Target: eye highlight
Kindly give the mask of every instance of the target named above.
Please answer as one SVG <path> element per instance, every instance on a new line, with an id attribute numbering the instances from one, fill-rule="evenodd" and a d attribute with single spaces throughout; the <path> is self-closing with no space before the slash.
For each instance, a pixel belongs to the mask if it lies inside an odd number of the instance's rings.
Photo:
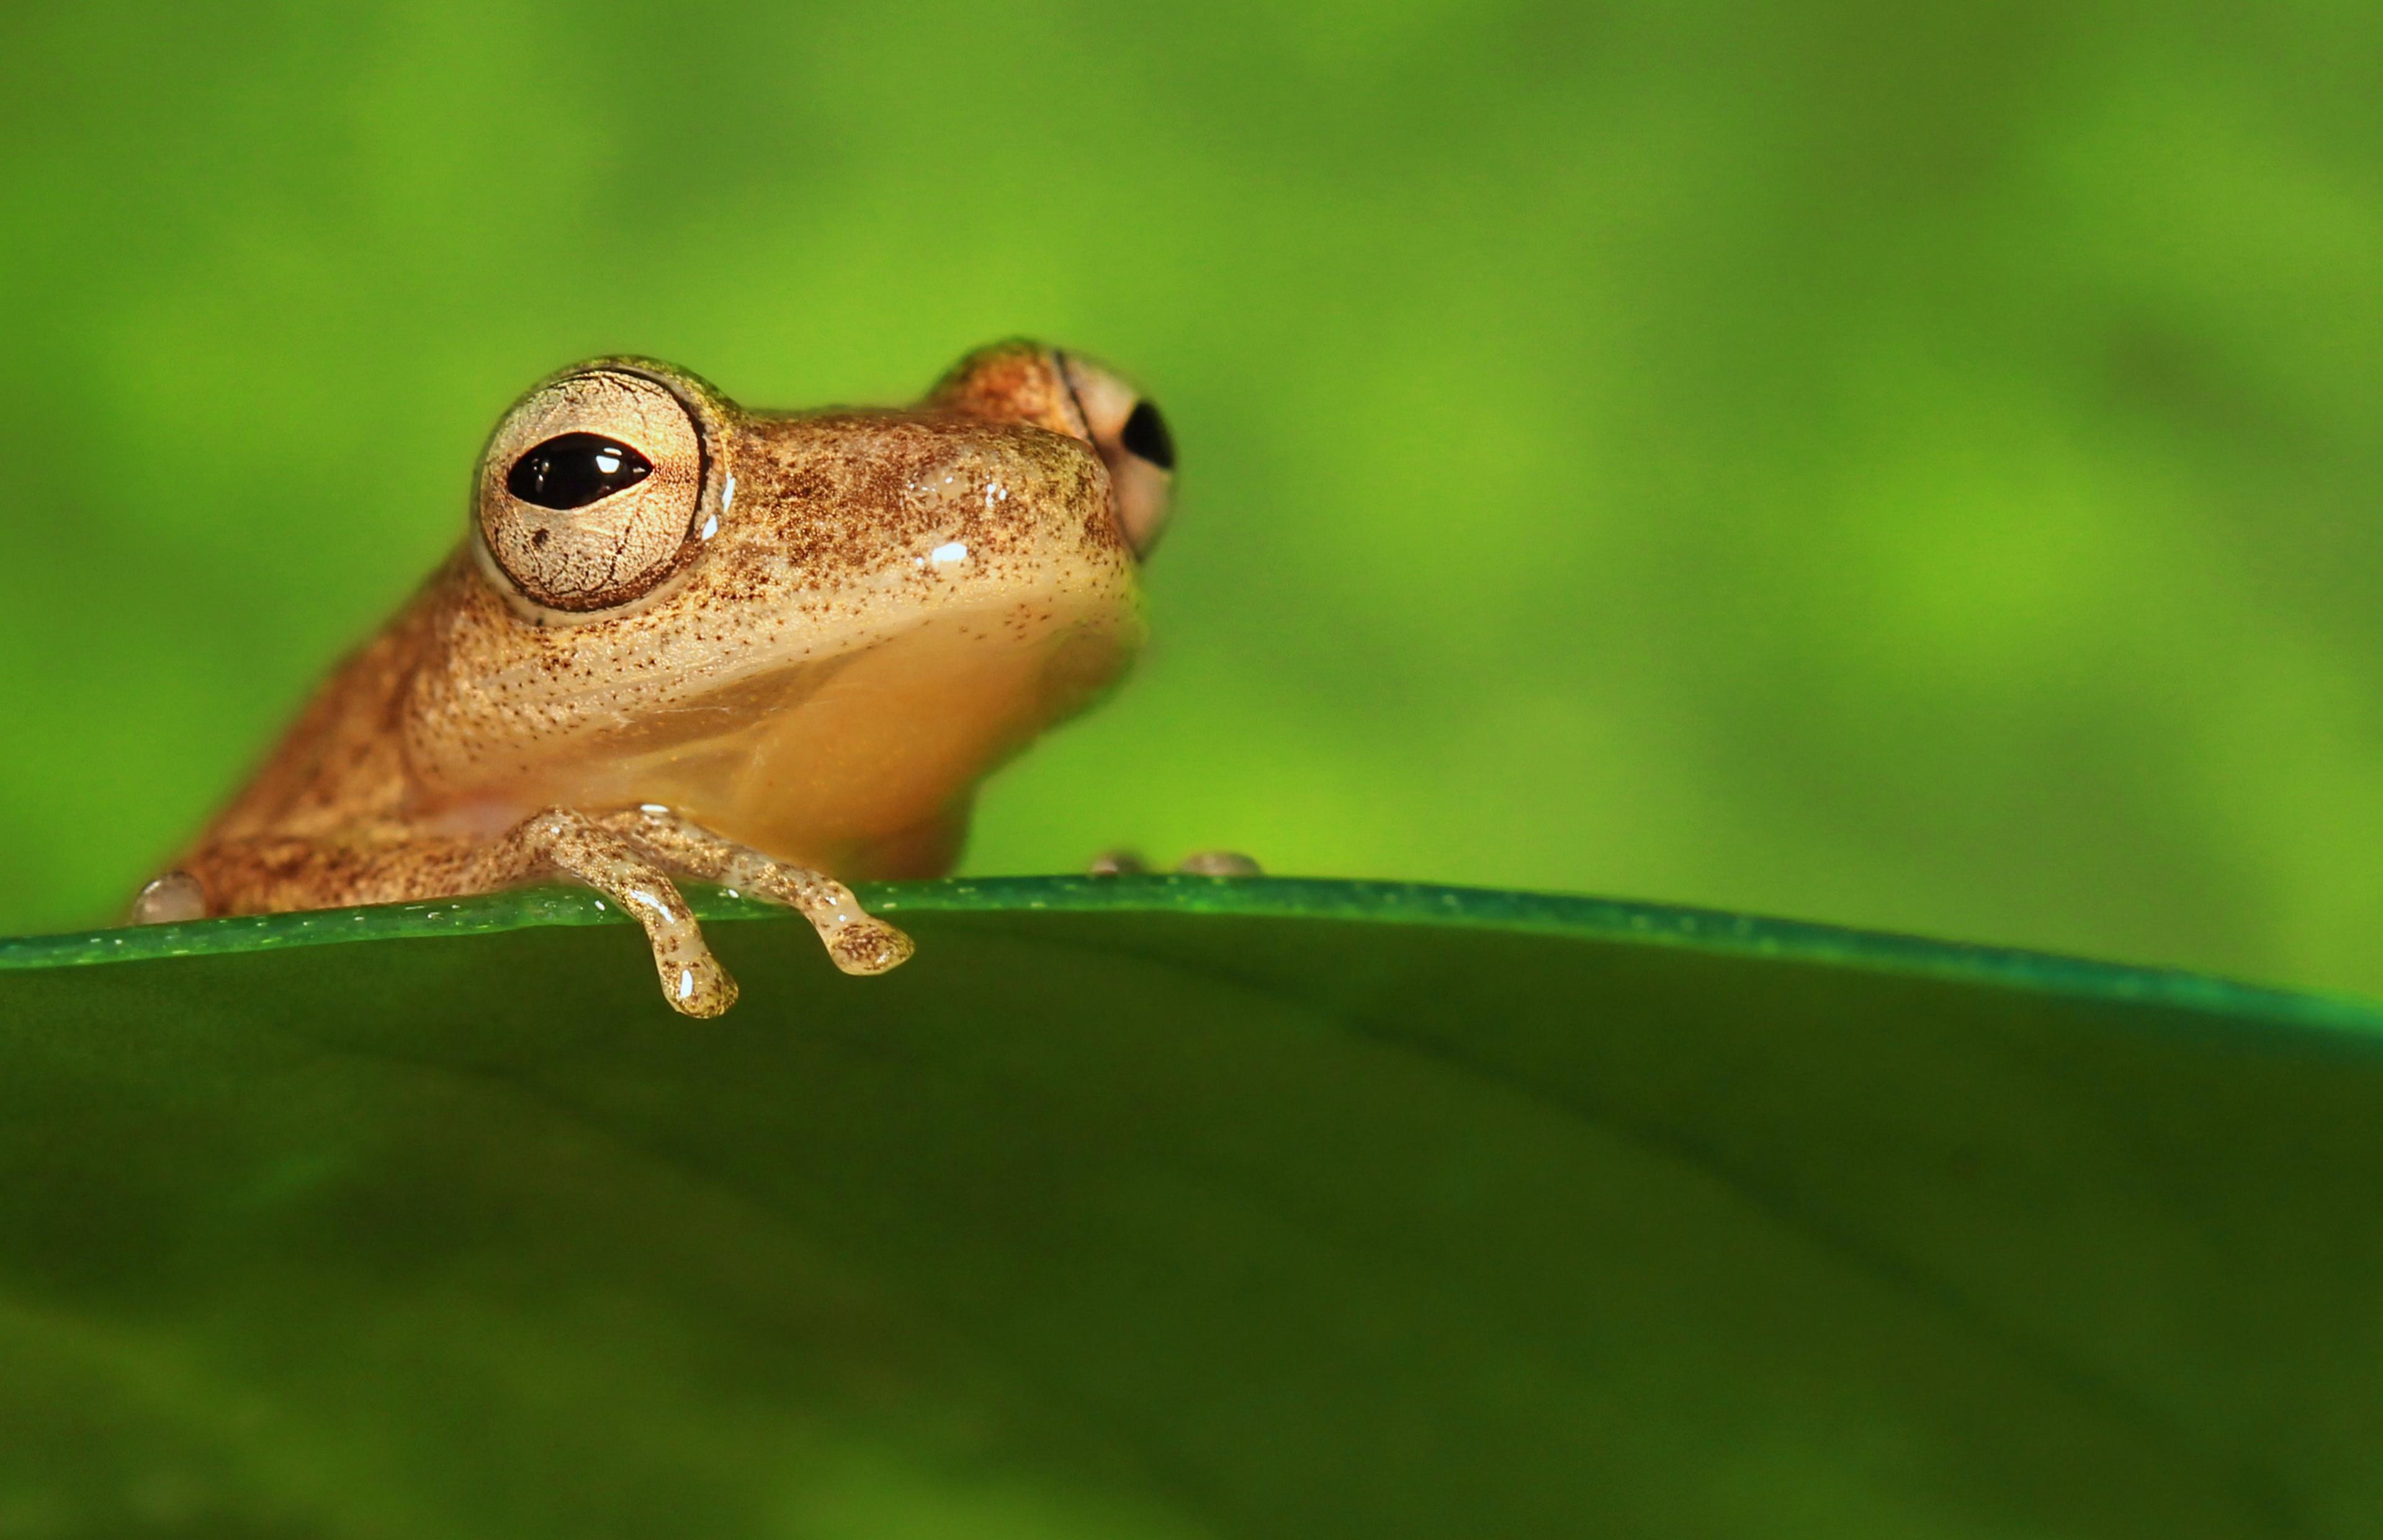
<path id="1" fill-rule="evenodd" d="M 652 462 L 635 449 L 613 439 L 587 432 L 571 432 L 548 439 L 523 454 L 512 465 L 505 482 L 510 494 L 523 502 L 562 511 L 584 507 L 643 481 L 653 472 Z"/>

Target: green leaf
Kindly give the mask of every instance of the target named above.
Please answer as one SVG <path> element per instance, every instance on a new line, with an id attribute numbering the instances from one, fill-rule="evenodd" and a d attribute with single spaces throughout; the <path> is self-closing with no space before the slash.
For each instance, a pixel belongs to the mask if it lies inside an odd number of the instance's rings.
<path id="1" fill-rule="evenodd" d="M 897 884 L 865 894 L 919 938 L 917 960 L 879 980 L 838 977 L 800 924 L 718 895 L 704 909 L 745 999 L 720 1022 L 686 1022 L 661 1004 L 638 936 L 564 893 L 0 942 L 0 1534 L 588 1536 L 2362 1535 L 2383 1516 L 2383 1016 L 2365 1004 L 2037 956 L 1599 901 L 1360 884 L 1123 878 Z"/>

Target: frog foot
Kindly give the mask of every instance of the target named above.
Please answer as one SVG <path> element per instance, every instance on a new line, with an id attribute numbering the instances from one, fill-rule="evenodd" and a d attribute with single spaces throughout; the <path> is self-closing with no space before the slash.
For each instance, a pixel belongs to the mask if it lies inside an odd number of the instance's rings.
<path id="1" fill-rule="evenodd" d="M 816 870 L 790 865 L 711 832 L 661 806 L 650 804 L 603 818 L 603 825 L 680 872 L 796 909 L 812 924 L 835 966 L 847 975 L 867 976 L 891 971 L 913 955 L 916 944 L 903 930 L 868 913 L 846 885 Z"/>
<path id="2" fill-rule="evenodd" d="M 1259 862 L 1245 854 L 1226 850 L 1210 850 L 1189 855 L 1174 869 L 1179 874 L 1218 877 L 1252 877 L 1263 874 Z M 1097 856 L 1088 867 L 1088 876 L 1105 877 L 1146 874 L 1151 869 L 1136 852 L 1116 848 Z"/>
<path id="3" fill-rule="evenodd" d="M 1217 877 L 1253 877 L 1262 875 L 1262 869 L 1255 859 L 1242 853 L 1228 850 L 1211 850 L 1195 853 L 1186 856 L 1175 869 L 1181 874 Z"/>
<path id="4" fill-rule="evenodd" d="M 176 923 L 204 918 L 208 909 L 205 891 L 197 879 L 186 871 L 174 870 L 155 878 L 142 887 L 130 906 L 126 923 L 136 925 Z"/>

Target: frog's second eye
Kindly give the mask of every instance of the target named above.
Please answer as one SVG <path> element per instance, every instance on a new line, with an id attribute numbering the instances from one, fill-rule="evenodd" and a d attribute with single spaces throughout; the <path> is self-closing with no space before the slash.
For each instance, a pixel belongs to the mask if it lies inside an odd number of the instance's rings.
<path id="1" fill-rule="evenodd" d="M 643 481 L 653 470 L 651 462 L 632 447 L 592 433 L 566 433 L 539 444 L 515 461 L 507 477 L 507 489 L 513 498 L 543 508 L 564 511 L 580 508 Z"/>
<path id="2" fill-rule="evenodd" d="M 1137 403 L 1125 420 L 1118 438 L 1123 448 L 1164 471 L 1172 471 L 1175 464 L 1175 451 L 1171 435 L 1154 403 L 1145 399 Z"/>
<path id="3" fill-rule="evenodd" d="M 1119 527 L 1138 557 L 1147 557 L 1163 529 L 1170 505 L 1177 454 L 1170 430 L 1155 403 L 1141 395 L 1113 372 L 1077 354 L 1056 354 L 1057 362 L 1091 438 L 1109 472 Z"/>
<path id="4" fill-rule="evenodd" d="M 482 462 L 477 514 L 482 544 L 500 577 L 534 604 L 549 610 L 584 612 L 619 605 L 642 595 L 679 566 L 688 549 L 704 489 L 705 462 L 701 432 L 687 405 L 661 380 L 626 369 L 605 365 L 551 381 L 518 403 L 500 424 Z"/>

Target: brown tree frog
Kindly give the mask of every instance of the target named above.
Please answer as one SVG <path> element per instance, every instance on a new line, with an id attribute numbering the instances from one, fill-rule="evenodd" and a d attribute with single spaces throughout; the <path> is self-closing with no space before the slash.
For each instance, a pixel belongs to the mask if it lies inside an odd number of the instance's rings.
<path id="1" fill-rule="evenodd" d="M 561 876 L 599 890 L 641 923 L 671 1005 L 699 1017 L 727 1010 L 736 986 L 709 950 L 672 874 L 718 882 L 800 910 L 844 972 L 873 975 L 903 963 L 913 945 L 836 880 L 939 874 L 955 859 L 976 782 L 1043 728 L 1080 708 L 1120 674 L 1142 638 L 1136 578 L 1167 515 L 1175 452 L 1158 410 L 1105 367 L 1033 342 L 980 349 L 909 410 L 745 411 L 685 370 L 640 359 L 607 359 L 567 369 L 536 387 L 500 419 L 481 457 L 466 538 L 390 623 L 332 674 L 247 786 L 134 906 L 134 922 L 438 898 Z"/>

